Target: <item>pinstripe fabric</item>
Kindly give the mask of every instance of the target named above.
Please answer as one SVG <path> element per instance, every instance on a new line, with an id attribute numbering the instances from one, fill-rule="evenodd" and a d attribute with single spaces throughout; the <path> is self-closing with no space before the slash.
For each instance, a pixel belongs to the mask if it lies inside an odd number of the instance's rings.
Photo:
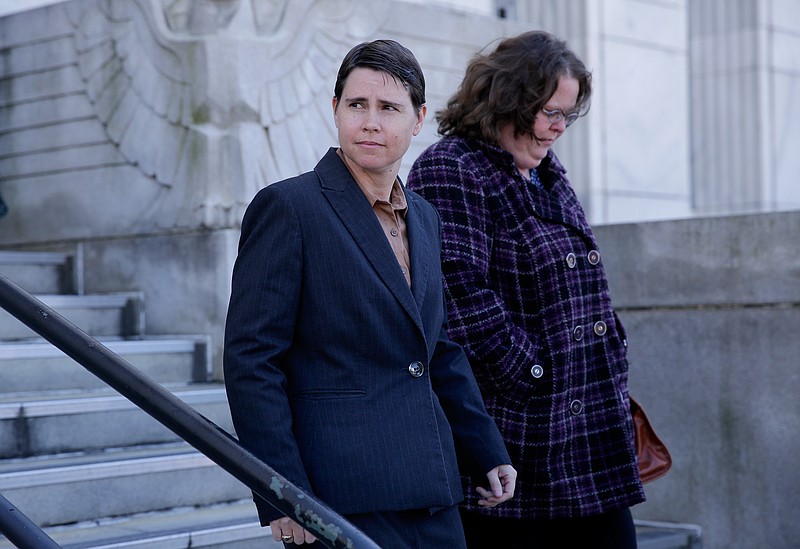
<path id="1" fill-rule="evenodd" d="M 467 509 L 498 516 L 544 518 L 587 516 L 634 505 L 645 499 L 637 472 L 627 400 L 627 366 L 625 333 L 613 310 L 596 241 L 563 169 L 551 150 L 538 169 L 543 188 L 525 182 L 514 167 L 512 155 L 480 141 L 446 137 L 426 150 L 415 162 L 407 183 L 437 208 L 442 219 L 442 255 L 449 314 L 449 335 L 467 351 L 489 413 L 496 419 L 519 475 L 514 499 L 492 510 L 482 510 L 477 506 L 472 479 L 464 477 Z"/>
<path id="2" fill-rule="evenodd" d="M 270 186 L 257 193 L 244 216 L 226 327 L 224 358 L 225 381 L 235 428 L 242 445 L 294 482 L 312 492 L 343 514 L 455 506 L 462 498 L 455 448 L 462 463 L 481 475 L 509 460 L 499 432 L 486 411 L 464 352 L 446 337 L 437 214 L 433 208 L 414 193 L 407 192 L 408 209 L 406 217 L 412 275 L 409 287 L 371 206 L 332 148 L 312 172 Z M 262 524 L 279 517 L 267 504 L 257 499 Z M 408 367 L 415 361 L 424 365 L 424 375 L 413 378 Z"/>

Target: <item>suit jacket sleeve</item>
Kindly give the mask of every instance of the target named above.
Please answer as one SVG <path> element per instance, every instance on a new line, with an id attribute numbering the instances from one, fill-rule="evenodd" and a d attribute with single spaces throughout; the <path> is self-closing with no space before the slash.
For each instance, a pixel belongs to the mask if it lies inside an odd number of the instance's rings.
<path id="1" fill-rule="evenodd" d="M 300 295 L 301 269 L 301 240 L 294 204 L 283 198 L 277 187 L 266 187 L 255 197 L 244 215 L 238 253 L 233 272 L 231 296 L 225 330 L 224 361 L 225 382 L 235 430 L 243 446 L 292 482 L 310 492 L 310 486 L 292 430 L 292 416 L 287 393 L 287 379 L 282 367 L 282 358 L 291 344 Z M 256 502 L 262 525 L 283 515 L 256 496 Z"/>
<path id="2" fill-rule="evenodd" d="M 483 484 L 487 472 L 500 465 L 512 463 L 496 424 L 486 411 L 479 389 L 466 356 L 460 346 L 450 340 L 442 326 L 431 363 L 431 381 L 435 392 L 450 423 L 460 465 L 463 473 L 483 479 L 478 483 Z"/>

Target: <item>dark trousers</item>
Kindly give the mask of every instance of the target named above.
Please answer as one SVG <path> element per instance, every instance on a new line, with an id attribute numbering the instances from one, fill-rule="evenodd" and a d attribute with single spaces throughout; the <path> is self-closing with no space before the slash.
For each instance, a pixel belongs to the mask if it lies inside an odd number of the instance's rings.
<path id="1" fill-rule="evenodd" d="M 630 510 L 625 509 L 596 516 L 553 520 L 500 518 L 462 511 L 462 518 L 468 549 L 487 549 L 491 548 L 520 549 L 636 549 L 637 545 L 635 528 Z"/>
<path id="2" fill-rule="evenodd" d="M 382 549 L 467 549 L 460 516 L 457 507 L 450 507 L 431 514 L 429 510 L 417 510 L 347 515 L 347 519 L 368 536 Z M 292 544 L 284 544 L 287 549 L 313 549 L 325 547 L 318 541 L 313 544 L 296 545 Z"/>

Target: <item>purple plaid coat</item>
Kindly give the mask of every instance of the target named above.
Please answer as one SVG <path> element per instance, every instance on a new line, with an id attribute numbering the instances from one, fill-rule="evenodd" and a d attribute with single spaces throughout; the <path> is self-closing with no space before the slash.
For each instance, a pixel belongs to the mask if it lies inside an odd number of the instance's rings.
<path id="1" fill-rule="evenodd" d="M 501 149 L 481 141 L 447 137 L 426 149 L 413 165 L 407 184 L 435 206 L 442 217 L 442 257 L 449 316 L 449 335 L 466 349 L 488 410 L 498 424 L 519 475 L 515 498 L 493 509 L 478 508 L 475 487 L 486 480 L 464 477 L 467 510 L 505 517 L 549 518 L 587 516 L 627 507 L 644 501 L 644 491 L 638 476 L 627 392 L 626 336 L 613 309 L 597 243 L 564 170 L 551 150 L 537 170 L 544 188 L 526 182 L 514 167 L 513 156 Z"/>

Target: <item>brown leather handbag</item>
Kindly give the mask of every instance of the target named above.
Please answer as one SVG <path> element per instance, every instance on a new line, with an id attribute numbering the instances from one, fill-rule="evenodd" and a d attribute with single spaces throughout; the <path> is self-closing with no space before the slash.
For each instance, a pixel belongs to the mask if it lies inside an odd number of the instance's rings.
<path id="1" fill-rule="evenodd" d="M 672 458 L 666 446 L 656 434 L 647 416 L 639 403 L 629 396 L 631 412 L 634 424 L 635 444 L 637 455 L 640 478 L 643 483 L 651 482 L 665 475 L 672 466 Z"/>

